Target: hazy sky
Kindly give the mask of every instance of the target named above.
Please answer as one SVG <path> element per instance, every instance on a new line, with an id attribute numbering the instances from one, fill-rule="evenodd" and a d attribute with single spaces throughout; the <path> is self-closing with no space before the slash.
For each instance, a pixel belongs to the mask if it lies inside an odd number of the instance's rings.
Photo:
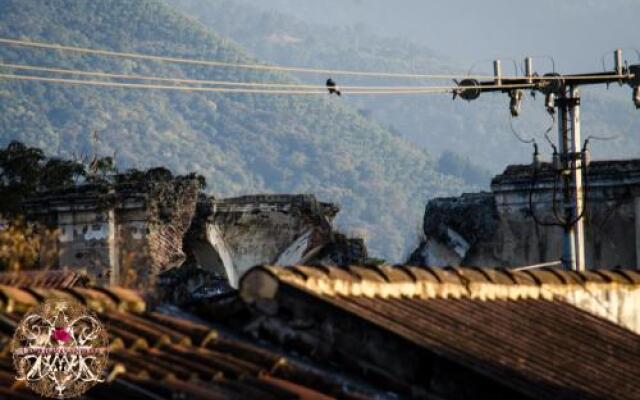
<path id="1" fill-rule="evenodd" d="M 527 55 L 550 55 L 554 57 L 561 73 L 602 70 L 602 54 L 607 53 L 606 61 L 611 65 L 611 53 L 614 48 L 630 46 L 640 48 L 640 0 L 451 0 L 245 0 L 255 6 L 293 14 L 309 22 L 343 25 L 365 24 L 379 34 L 402 36 L 432 48 L 461 62 L 461 66 L 479 61 L 497 58 L 515 58 L 520 60 Z M 631 62 L 638 62 L 638 55 L 632 50 L 627 50 L 626 58 Z M 540 72 L 546 72 L 545 61 L 537 61 Z"/>

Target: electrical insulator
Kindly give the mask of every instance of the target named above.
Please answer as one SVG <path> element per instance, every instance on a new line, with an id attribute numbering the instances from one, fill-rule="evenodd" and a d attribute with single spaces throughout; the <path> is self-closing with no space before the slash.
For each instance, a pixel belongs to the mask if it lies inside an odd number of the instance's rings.
<path id="1" fill-rule="evenodd" d="M 502 83 L 502 74 L 501 61 L 499 60 L 495 60 L 494 63 L 494 81 L 496 85 L 501 85 Z"/>
<path id="2" fill-rule="evenodd" d="M 554 152 L 552 156 L 552 163 L 555 170 L 558 171 L 562 170 L 562 166 L 561 159 L 559 153 L 555 152 Z"/>
<path id="3" fill-rule="evenodd" d="M 590 150 L 586 149 L 584 149 L 582 153 L 582 158 L 583 168 L 588 168 L 590 164 L 591 158 Z"/>
<path id="4" fill-rule="evenodd" d="M 557 94 L 561 93 L 565 87 L 565 81 L 560 74 L 556 73 L 549 73 L 542 76 L 550 79 L 542 80 L 541 83 L 541 91 L 546 94 L 551 94 L 549 93 Z"/>
<path id="5" fill-rule="evenodd" d="M 633 90 L 633 100 L 636 108 L 639 109 L 640 109 L 640 86 L 636 86 Z"/>
<path id="6" fill-rule="evenodd" d="M 545 100 L 545 105 L 546 109 L 549 114 L 554 114 L 555 112 L 555 95 L 552 93 L 550 93 L 546 95 Z"/>
<path id="7" fill-rule="evenodd" d="M 534 142 L 534 150 L 532 162 L 534 169 L 539 169 L 540 165 L 540 162 L 539 151 L 537 143 Z"/>
<path id="8" fill-rule="evenodd" d="M 512 90 L 509 92 L 510 102 L 510 111 L 512 116 L 515 117 L 519 116 L 521 111 L 522 102 L 523 96 L 523 92 L 520 90 Z"/>
<path id="9" fill-rule="evenodd" d="M 623 72 L 622 54 L 622 50 L 620 49 L 616 49 L 614 53 L 614 65 L 615 71 L 618 76 L 622 76 Z"/>
<path id="10" fill-rule="evenodd" d="M 475 79 L 465 79 L 458 83 L 459 88 L 454 93 L 454 97 L 459 96 L 463 99 L 469 101 L 477 99 L 480 95 L 481 92 L 480 87 L 480 83 Z"/>
<path id="11" fill-rule="evenodd" d="M 532 58 L 530 57 L 526 57 L 525 60 L 525 75 L 529 84 L 533 83 L 533 67 Z"/>

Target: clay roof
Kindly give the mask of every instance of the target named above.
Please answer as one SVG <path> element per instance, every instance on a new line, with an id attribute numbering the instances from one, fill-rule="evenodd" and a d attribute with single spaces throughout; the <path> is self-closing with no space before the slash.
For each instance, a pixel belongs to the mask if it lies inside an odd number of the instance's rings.
<path id="1" fill-rule="evenodd" d="M 16 286 L 21 287 L 26 287 L 30 286 L 44 288 L 65 288 L 77 286 L 83 286 L 87 284 L 90 279 L 88 275 L 83 272 L 68 270 L 35 270 L 31 271 L 26 271 L 8 272 L 0 273 L 0 285 Z"/>
<path id="2" fill-rule="evenodd" d="M 636 271 L 593 271 L 578 273 L 554 269 L 515 272 L 503 269 L 457 268 L 437 269 L 406 266 L 358 267 L 341 268 L 296 266 L 288 268 L 266 266 L 254 269 L 245 276 L 241 284 L 241 294 L 248 303 L 260 297 L 276 299 L 282 289 L 299 293 L 309 301 L 323 302 L 351 314 L 353 318 L 365 320 L 393 333 L 434 354 L 454 361 L 507 386 L 530 398 L 595 399 L 640 399 L 640 384 L 636 372 L 640 367 L 640 335 L 568 303 L 573 300 L 583 301 L 602 293 L 611 298 L 627 295 L 640 300 L 640 273 Z"/>
<path id="3" fill-rule="evenodd" d="M 14 286 L 0 286 L 0 398 L 25 399 L 41 399 L 16 381 L 10 353 L 10 342 L 17 323 L 25 312 L 39 301 L 50 296 L 69 296 L 81 301 L 97 313 L 110 334 L 110 351 L 106 383 L 99 384 L 88 392 L 85 399 L 172 399 L 177 398 L 200 399 L 286 399 L 387 398 L 367 386 L 351 380 L 343 375 L 316 366 L 222 327 L 203 322 L 187 314 L 168 312 L 164 313 L 147 311 L 145 302 L 136 292 L 122 288 L 18 288 Z"/>
<path id="4" fill-rule="evenodd" d="M 504 268 L 478 268 L 474 267 L 436 268 L 409 266 L 374 266 L 326 267 L 294 266 L 286 268 L 278 266 L 265 266 L 260 268 L 275 276 L 280 281 L 323 296 L 334 296 L 343 295 L 388 298 L 414 297 L 423 299 L 438 298 L 467 298 L 485 300 L 501 299 L 512 300 L 529 298 L 538 299 L 552 299 L 556 296 L 585 290 L 631 290 L 640 289 L 640 271 L 628 270 L 592 270 L 584 272 L 576 272 L 553 268 L 545 268 L 518 271 Z"/>

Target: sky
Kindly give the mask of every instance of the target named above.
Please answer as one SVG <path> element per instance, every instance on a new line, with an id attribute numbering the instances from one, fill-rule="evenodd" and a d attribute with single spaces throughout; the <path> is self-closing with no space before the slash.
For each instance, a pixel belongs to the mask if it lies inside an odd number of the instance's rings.
<path id="1" fill-rule="evenodd" d="M 463 65 L 482 64 L 490 65 L 490 61 L 496 58 L 506 60 L 515 59 L 519 62 L 526 56 L 553 56 L 559 72 L 565 73 L 602 71 L 602 56 L 606 55 L 605 62 L 611 67 L 613 49 L 620 47 L 640 47 L 640 0 L 539 0 L 535 1 L 509 0 L 357 0 L 244 0 L 256 7 L 275 10 L 294 15 L 308 22 L 343 26 L 348 25 L 364 24 L 377 33 L 387 36 L 400 36 L 429 47 Z M 535 61 L 539 71 L 546 72 L 552 68 L 547 58 L 541 58 Z M 636 50 L 625 49 L 626 57 L 631 64 L 639 61 Z"/>

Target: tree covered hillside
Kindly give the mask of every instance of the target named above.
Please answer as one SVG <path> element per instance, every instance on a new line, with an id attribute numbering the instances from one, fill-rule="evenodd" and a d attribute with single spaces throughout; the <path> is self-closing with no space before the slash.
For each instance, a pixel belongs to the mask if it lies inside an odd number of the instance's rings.
<path id="1" fill-rule="evenodd" d="M 373 254 L 399 261 L 414 242 L 424 205 L 429 197 L 459 193 L 464 186 L 459 179 L 436 172 L 436 164 L 427 153 L 359 113 L 336 97 L 321 96 L 307 97 L 264 95 L 193 93 L 71 86 L 47 83 L 2 81 L 0 85 L 0 146 L 16 140 L 45 149 L 47 155 L 79 158 L 83 155 L 114 156 L 119 168 L 165 166 L 179 173 L 195 172 L 206 176 L 209 190 L 217 197 L 259 192 L 310 192 L 324 200 L 338 203 L 342 208 L 338 224 L 348 232 L 361 232 L 366 235 Z M 184 17 L 160 1 L 152 0 L 67 1 L 63 0 L 0 0 L 0 36 L 113 50 L 235 62 L 258 62 L 241 49 L 190 18 Z M 0 57 L 4 63 L 29 64 L 133 74 L 241 81 L 290 82 L 287 76 L 244 70 L 174 65 L 14 47 L 0 46 Z M 2 73 L 24 73 L 2 67 Z"/>

